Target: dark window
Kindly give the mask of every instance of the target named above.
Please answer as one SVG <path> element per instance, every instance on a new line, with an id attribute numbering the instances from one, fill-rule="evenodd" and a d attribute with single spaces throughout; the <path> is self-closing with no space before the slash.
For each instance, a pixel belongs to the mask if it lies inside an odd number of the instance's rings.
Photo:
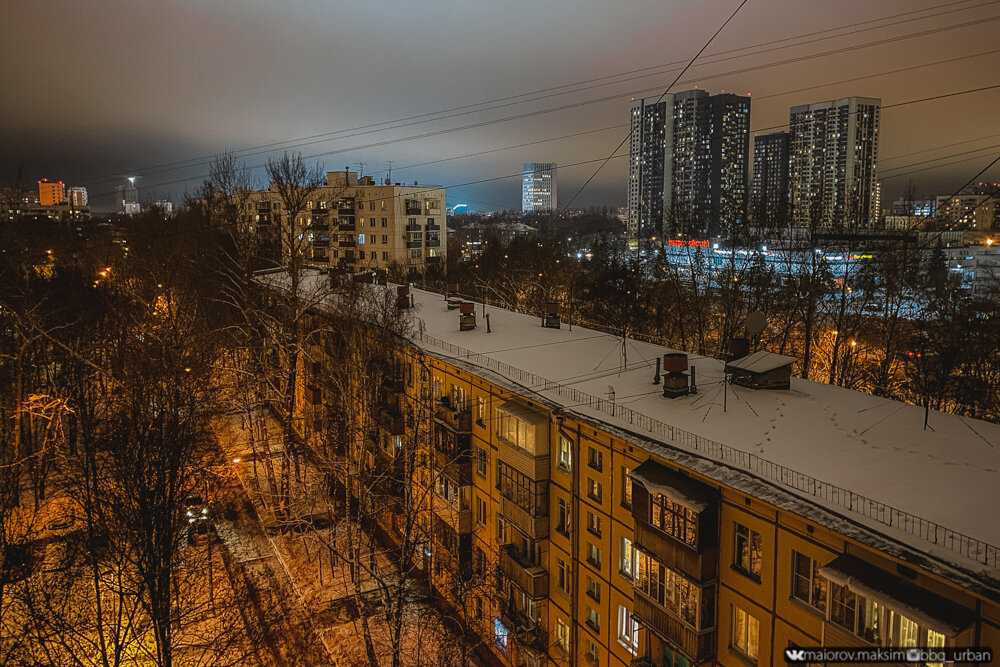
<path id="1" fill-rule="evenodd" d="M 744 574 L 759 581 L 761 576 L 761 538 L 760 534 L 736 522 L 734 540 L 734 558 L 733 567 Z"/>

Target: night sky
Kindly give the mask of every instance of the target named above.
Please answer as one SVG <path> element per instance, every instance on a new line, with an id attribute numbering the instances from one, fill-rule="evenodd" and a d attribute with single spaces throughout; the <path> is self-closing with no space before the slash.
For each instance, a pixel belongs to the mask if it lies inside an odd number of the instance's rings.
<path id="1" fill-rule="evenodd" d="M 20 166 L 27 181 L 43 176 L 89 187 L 94 208 L 109 207 L 116 176 L 138 173 L 142 199 L 181 198 L 207 171 L 202 163 L 168 171 L 156 165 L 457 107 L 690 58 L 736 6 L 736 1 L 650 0 L 427 0 L 416 2 L 53 0 L 3 0 L 0 15 L 0 181 L 13 182 Z M 926 8 L 928 12 L 847 28 L 843 32 L 924 16 L 928 18 L 803 45 L 693 67 L 675 90 L 697 87 L 753 94 L 752 128 L 786 124 L 790 105 L 853 95 L 881 97 L 886 104 L 1000 83 L 1000 52 L 834 86 L 831 82 L 998 49 L 1000 1 L 936 2 L 921 0 L 751 0 L 702 57 L 724 51 Z M 318 138 L 299 148 L 305 156 L 337 150 L 319 158 L 329 170 L 365 162 L 365 172 L 382 178 L 391 159 L 394 180 L 450 185 L 517 173 L 523 161 L 571 163 L 605 157 L 624 136 L 630 96 L 657 96 L 677 73 L 660 70 L 640 79 L 634 72 L 592 90 L 560 89 L 568 94 L 383 131 Z M 1000 88 L 989 91 L 883 111 L 879 172 L 961 152 L 959 164 L 912 175 L 917 193 L 947 192 L 961 184 L 995 156 L 1000 139 Z M 478 209 L 520 206 L 518 178 L 449 189 L 449 205 L 464 202 Z M 625 160 L 610 162 L 574 205 L 623 204 Z M 800 62 L 720 76 L 714 74 L 971 21 L 976 25 Z M 615 95 L 618 99 L 415 140 L 344 151 L 359 146 Z M 611 128 L 573 138 L 432 165 L 406 166 L 600 128 Z M 560 169 L 560 198 L 564 204 L 597 165 Z M 884 180 L 884 203 L 907 185 L 908 177 Z M 250 165 L 261 164 L 264 154 L 247 156 Z"/>

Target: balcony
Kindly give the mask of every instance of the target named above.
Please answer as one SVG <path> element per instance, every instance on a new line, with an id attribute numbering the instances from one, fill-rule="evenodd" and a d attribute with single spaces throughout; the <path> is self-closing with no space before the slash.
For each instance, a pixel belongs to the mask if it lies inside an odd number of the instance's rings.
<path id="1" fill-rule="evenodd" d="M 536 516 L 537 512 L 532 514 L 513 501 L 502 495 L 501 496 L 500 512 L 505 518 L 513 523 L 522 531 L 534 539 L 544 539 L 548 537 L 549 531 L 549 520 L 543 511 L 541 516 Z"/>
<path id="2" fill-rule="evenodd" d="M 344 216 L 342 215 L 353 216 L 354 214 L 355 204 L 353 199 L 345 199 L 338 202 L 337 209 L 338 215 Z"/>
<path id="3" fill-rule="evenodd" d="M 357 244 L 356 239 L 352 238 L 348 239 L 341 238 L 338 243 L 339 247 L 344 248 L 354 248 Z"/>
<path id="4" fill-rule="evenodd" d="M 428 235 L 426 239 L 426 247 L 440 247 L 440 239 L 437 235 L 433 236 Z"/>
<path id="5" fill-rule="evenodd" d="M 715 630 L 697 632 L 649 599 L 641 591 L 635 590 L 633 614 L 637 621 L 660 637 L 686 654 L 694 664 L 710 660 L 715 654 Z"/>
<path id="6" fill-rule="evenodd" d="M 453 406 L 450 398 L 446 396 L 441 398 L 435 406 L 434 411 L 434 420 L 443 425 L 454 433 L 467 434 L 472 432 L 472 417 L 471 406 L 467 407 L 461 407 Z"/>
<path id="7" fill-rule="evenodd" d="M 408 215 L 421 215 L 423 210 L 421 202 L 417 200 L 405 200 L 405 213 Z"/>
<path id="8" fill-rule="evenodd" d="M 435 468 L 443 474 L 462 486 L 467 486 L 472 484 L 472 469 L 471 458 L 467 452 L 457 454 L 434 447 L 434 460 Z"/>
<path id="9" fill-rule="evenodd" d="M 337 226 L 337 230 L 343 232 L 354 232 L 356 228 L 355 226 L 355 222 L 353 218 L 346 219 L 344 218 L 339 218 Z"/>
<path id="10" fill-rule="evenodd" d="M 547 650 L 547 633 L 537 622 L 529 618 L 519 611 L 509 602 L 501 602 L 501 621 L 512 633 L 519 648 L 535 653 L 537 657 L 543 658 Z"/>
<path id="11" fill-rule="evenodd" d="M 404 432 L 404 420 L 401 410 L 397 407 L 393 406 L 389 407 L 388 406 L 380 409 L 378 413 L 377 422 L 389 435 L 402 435 Z"/>
<path id="12" fill-rule="evenodd" d="M 550 459 L 548 453 L 540 455 L 535 455 L 498 435 L 497 440 L 499 447 L 499 457 L 506 463 L 523 472 L 535 481 L 548 479 L 550 470 Z"/>
<path id="13" fill-rule="evenodd" d="M 508 544 L 502 547 L 500 555 L 500 571 L 527 595 L 533 599 L 542 599 L 548 597 L 548 575 L 545 569 L 541 566 L 522 561 L 516 547 Z"/>
<path id="14" fill-rule="evenodd" d="M 419 239 L 414 240 L 410 239 L 412 240 L 407 240 L 406 245 L 407 249 L 419 249 L 423 247 L 423 242 Z"/>
<path id="15" fill-rule="evenodd" d="M 705 549 L 703 553 L 699 553 L 688 546 L 663 533 L 651 525 L 646 520 L 636 519 L 635 526 L 635 543 L 636 547 L 652 555 L 665 566 L 683 573 L 700 582 L 708 582 L 717 576 L 718 552 L 715 548 Z"/>
<path id="16" fill-rule="evenodd" d="M 458 534 L 467 534 L 471 533 L 472 527 L 472 516 L 471 509 L 460 509 L 456 503 L 452 503 L 445 499 L 434 493 L 433 495 L 433 510 L 435 514 Z"/>

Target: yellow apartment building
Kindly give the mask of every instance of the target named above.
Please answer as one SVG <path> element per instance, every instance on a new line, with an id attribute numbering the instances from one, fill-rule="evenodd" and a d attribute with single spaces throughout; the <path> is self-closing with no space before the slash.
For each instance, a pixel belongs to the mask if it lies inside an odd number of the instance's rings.
<path id="1" fill-rule="evenodd" d="M 433 486 L 434 499 L 423 520 L 431 537 L 424 551 L 429 579 L 453 600 L 456 579 L 483 579 L 457 593 L 495 663 L 506 665 L 684 666 L 786 664 L 785 649 L 826 646 L 1000 646 L 1000 588 L 995 508 L 1000 507 L 1000 426 L 933 412 L 926 431 L 920 408 L 790 377 L 787 358 L 762 352 L 725 363 L 558 322 L 480 305 L 468 309 L 435 293 L 412 290 L 413 335 L 403 359 L 404 371 L 390 379 L 395 403 L 379 421 L 388 437 L 418 426 L 426 430 L 426 468 L 413 482 Z M 429 407 L 425 412 L 407 410 L 407 401 Z M 414 423 L 417 414 L 428 414 L 426 425 Z"/>
<path id="2" fill-rule="evenodd" d="M 398 267 L 405 273 L 422 273 L 432 267 L 445 268 L 447 255 L 446 190 L 437 186 L 417 185 L 408 186 L 397 183 L 377 184 L 372 177 L 359 177 L 358 173 L 346 170 L 327 172 L 324 186 L 318 188 L 304 210 L 299 213 L 297 223 L 307 241 L 307 259 L 315 266 L 336 267 L 352 271 Z M 252 210 L 249 221 L 264 238 L 273 237 L 272 255 L 278 256 L 280 242 L 277 238 L 277 229 L 285 215 L 280 198 L 273 189 L 254 193 Z"/>

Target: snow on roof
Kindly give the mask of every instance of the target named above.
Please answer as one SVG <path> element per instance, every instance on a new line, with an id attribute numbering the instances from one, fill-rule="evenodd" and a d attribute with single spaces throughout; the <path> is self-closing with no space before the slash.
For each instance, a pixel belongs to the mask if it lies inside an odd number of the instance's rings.
<path id="1" fill-rule="evenodd" d="M 743 472 L 922 552 L 969 570 L 970 563 L 994 581 L 1000 580 L 997 546 L 1000 542 L 1000 521 L 985 519 L 984 510 L 1000 506 L 1000 425 L 932 411 L 925 431 L 923 409 L 893 400 L 792 377 L 790 390 L 756 391 L 723 383 L 725 362 L 691 353 L 688 361 L 696 366 L 699 393 L 674 399 L 663 398 L 661 386 L 653 384 L 656 358 L 673 349 L 629 338 L 624 346 L 620 337 L 562 322 L 562 329 L 542 328 L 540 318 L 489 306 L 491 334 L 487 330 L 477 303 L 478 328 L 460 332 L 458 310 L 447 310 L 444 295 L 413 288 L 414 342 L 429 352 L 492 371 L 543 399 L 602 424 Z"/>
<path id="2" fill-rule="evenodd" d="M 723 383 L 725 362 L 696 355 L 688 355 L 697 370 L 699 394 L 673 399 L 663 398 L 660 387 L 652 383 L 656 358 L 675 350 L 630 338 L 624 347 L 620 337 L 564 323 L 561 329 L 542 328 L 539 318 L 489 306 L 491 333 L 487 333 L 481 314 L 477 329 L 459 332 L 457 311 L 447 311 L 443 295 L 414 288 L 414 315 L 422 324 L 420 346 L 492 370 L 554 402 L 591 418 L 699 455 L 721 446 L 734 450 L 715 458 L 792 489 L 825 507 L 856 510 L 881 517 L 864 523 L 877 527 L 900 510 L 982 542 L 963 548 L 973 560 L 998 569 L 996 545 L 1000 545 L 1000 522 L 983 520 L 983 508 L 1000 506 L 1000 425 L 932 411 L 928 430 L 923 429 L 923 408 L 834 386 L 792 377 L 790 390 L 755 391 Z M 927 540 L 907 540 L 924 553 L 929 553 Z"/>
<path id="3" fill-rule="evenodd" d="M 791 365 L 795 360 L 791 357 L 762 350 L 750 354 L 746 356 L 729 362 L 726 366 L 733 369 L 741 370 L 753 373 L 765 373 L 786 366 Z"/>
<path id="4" fill-rule="evenodd" d="M 635 481 L 642 484 L 651 495 L 661 494 L 674 502 L 687 507 L 696 513 L 700 513 L 710 506 L 715 500 L 714 495 L 707 487 L 685 476 L 650 459 L 636 467 L 630 475 Z"/>
<path id="5" fill-rule="evenodd" d="M 907 617 L 948 636 L 954 636 L 970 625 L 974 619 L 974 614 L 949 600 L 917 587 L 902 579 L 849 554 L 842 554 L 831 562 L 819 568 L 819 573 L 834 582 L 870 599 L 875 600 L 904 613 Z"/>

